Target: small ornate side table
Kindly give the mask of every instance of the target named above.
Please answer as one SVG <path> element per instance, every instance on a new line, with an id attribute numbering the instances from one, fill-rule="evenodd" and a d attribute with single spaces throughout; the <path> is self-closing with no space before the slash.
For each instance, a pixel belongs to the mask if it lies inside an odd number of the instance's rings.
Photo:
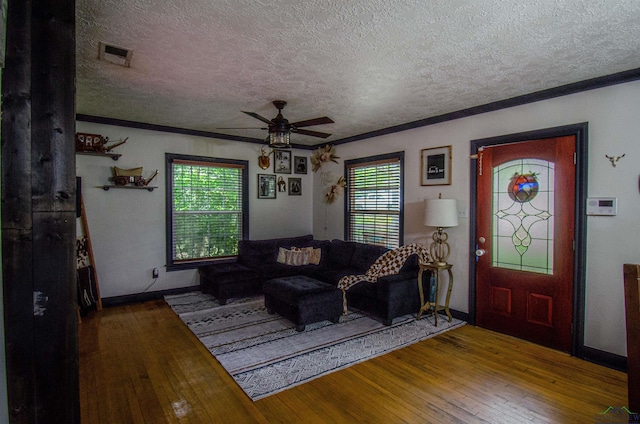
<path id="1" fill-rule="evenodd" d="M 452 264 L 442 263 L 419 263 L 418 284 L 421 306 L 416 319 L 420 319 L 423 312 L 433 310 L 436 327 L 438 324 L 438 311 L 444 310 L 450 322 L 452 321 L 452 316 L 449 309 L 449 305 L 453 284 Z M 436 291 L 433 303 L 429 298 L 425 303 L 424 294 L 423 283 L 422 279 L 424 270 L 428 270 L 436 274 Z M 445 305 L 438 305 L 438 301 L 440 292 L 440 275 L 443 270 L 447 271 L 449 276 L 447 293 L 446 298 Z"/>

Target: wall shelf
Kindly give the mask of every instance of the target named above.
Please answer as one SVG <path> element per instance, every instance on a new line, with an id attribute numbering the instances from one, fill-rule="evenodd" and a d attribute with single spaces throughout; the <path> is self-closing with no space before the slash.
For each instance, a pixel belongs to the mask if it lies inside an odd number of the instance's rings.
<path id="1" fill-rule="evenodd" d="M 79 155 L 100 156 L 105 157 L 109 157 L 114 161 L 118 160 L 121 155 L 122 157 L 122 154 L 110 153 L 88 152 L 82 151 L 76 151 L 76 154 Z"/>
<path id="2" fill-rule="evenodd" d="M 108 185 L 103 185 L 105 186 L 98 186 L 104 190 L 107 191 L 112 188 L 123 189 L 130 189 L 145 190 L 152 191 L 156 188 L 158 187 L 154 186 L 128 186 Z"/>

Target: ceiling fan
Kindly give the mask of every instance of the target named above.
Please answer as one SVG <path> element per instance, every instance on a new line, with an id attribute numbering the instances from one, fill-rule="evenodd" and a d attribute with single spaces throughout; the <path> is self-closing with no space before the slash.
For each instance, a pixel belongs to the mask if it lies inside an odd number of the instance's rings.
<path id="1" fill-rule="evenodd" d="M 303 127 L 334 123 L 333 120 L 327 117 L 322 117 L 290 123 L 282 114 L 282 110 L 288 102 L 280 100 L 276 100 L 272 102 L 278 110 L 277 116 L 270 120 L 256 113 L 252 112 L 242 111 L 242 112 L 263 122 L 269 125 L 265 128 L 254 128 L 257 129 L 264 129 L 270 131 L 267 139 L 271 147 L 290 147 L 290 134 L 294 133 L 322 138 L 327 138 L 332 134 L 317 131 L 313 131 L 300 128 Z M 221 129 L 240 129 L 238 128 L 218 128 Z"/>

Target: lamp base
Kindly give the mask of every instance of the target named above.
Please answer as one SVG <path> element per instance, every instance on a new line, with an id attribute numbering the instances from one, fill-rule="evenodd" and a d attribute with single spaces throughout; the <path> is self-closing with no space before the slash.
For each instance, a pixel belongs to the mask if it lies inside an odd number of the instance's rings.
<path id="1" fill-rule="evenodd" d="M 432 237 L 434 241 L 430 244 L 430 253 L 433 263 L 437 265 L 447 265 L 447 260 L 450 254 L 450 247 L 447 242 L 448 236 L 443 227 L 438 227 L 437 231 L 433 233 Z"/>

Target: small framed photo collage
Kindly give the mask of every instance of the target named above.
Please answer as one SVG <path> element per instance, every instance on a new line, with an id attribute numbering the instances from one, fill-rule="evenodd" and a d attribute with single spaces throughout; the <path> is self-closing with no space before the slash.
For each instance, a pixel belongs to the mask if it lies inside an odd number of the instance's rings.
<path id="1" fill-rule="evenodd" d="M 298 177 L 285 177 L 280 174 L 307 174 L 308 164 L 308 158 L 305 156 L 292 156 L 291 150 L 273 149 L 273 174 L 258 174 L 258 199 L 276 199 L 277 193 L 286 194 L 293 196 L 302 196 L 302 178 Z"/>

